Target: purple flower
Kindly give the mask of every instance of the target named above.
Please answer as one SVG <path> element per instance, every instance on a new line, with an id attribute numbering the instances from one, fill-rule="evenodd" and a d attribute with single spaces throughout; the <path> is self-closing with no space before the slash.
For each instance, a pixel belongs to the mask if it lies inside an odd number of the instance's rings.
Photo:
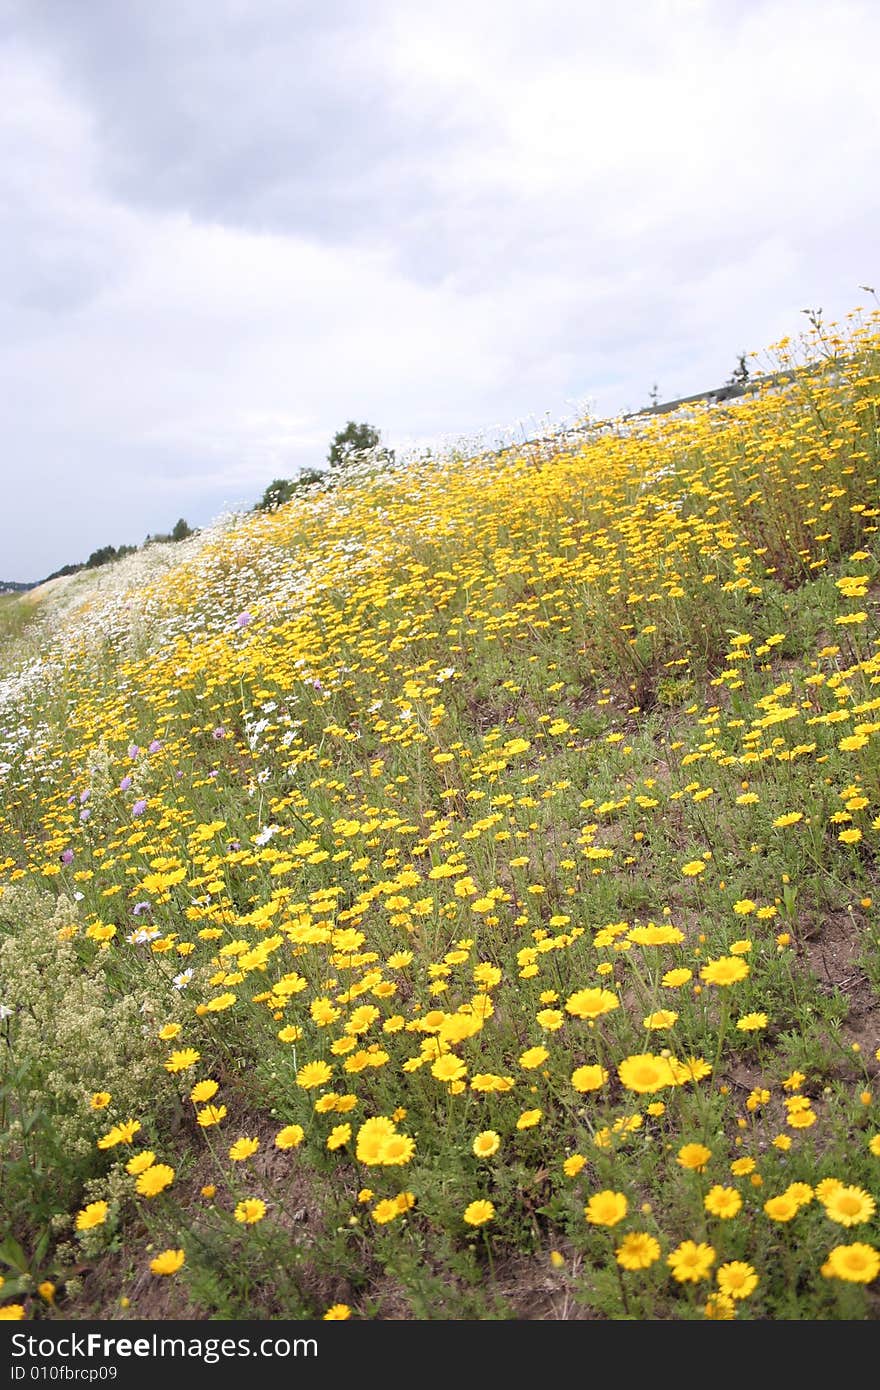
<path id="1" fill-rule="evenodd" d="M 212 736 L 216 741 L 225 738 L 226 732 L 225 727 L 221 725 L 213 730 Z"/>
<path id="2" fill-rule="evenodd" d="M 81 792 L 79 800 L 80 800 L 80 803 L 85 803 L 89 798 L 91 794 L 91 789 L 88 788 Z"/>
<path id="3" fill-rule="evenodd" d="M 72 849 L 68 848 L 62 852 L 60 857 L 61 861 L 64 865 L 68 865 L 72 863 L 74 858 L 74 853 Z"/>
<path id="4" fill-rule="evenodd" d="M 139 817 L 145 812 L 148 803 L 146 799 L 139 799 L 133 803 L 131 815 L 134 817 Z"/>
<path id="5" fill-rule="evenodd" d="M 131 913 L 135 916 L 139 916 L 146 912 L 151 911 L 151 903 L 148 901 L 139 901 L 134 906 Z"/>
<path id="6" fill-rule="evenodd" d="M 237 625 L 239 628 L 243 628 L 249 625 L 252 619 L 251 614 L 246 610 L 239 614 L 237 621 Z"/>
<path id="7" fill-rule="evenodd" d="M 79 820 L 84 823 L 90 819 L 91 811 L 87 808 L 80 811 Z"/>
<path id="8" fill-rule="evenodd" d="M 155 753 L 159 751 L 163 745 L 161 740 L 155 739 L 150 742 L 148 749 L 149 753 Z"/>
<path id="9" fill-rule="evenodd" d="M 131 786 L 133 781 L 132 776 L 126 775 L 121 781 L 119 785 L 119 789 L 124 792 L 128 790 Z"/>
<path id="10" fill-rule="evenodd" d="M 133 760 L 136 759 L 140 751 L 139 745 L 134 744 L 130 744 L 127 751 L 129 758 Z"/>

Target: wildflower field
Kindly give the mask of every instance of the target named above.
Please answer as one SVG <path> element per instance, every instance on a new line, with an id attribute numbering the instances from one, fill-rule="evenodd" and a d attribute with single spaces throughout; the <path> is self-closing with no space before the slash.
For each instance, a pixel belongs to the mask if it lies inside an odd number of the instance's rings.
<path id="1" fill-rule="evenodd" d="M 880 1308 L 880 624 L 880 315 L 861 312 L 771 354 L 794 378 L 722 406 L 594 426 L 537 446 L 356 469 L 273 512 L 232 516 L 176 547 L 159 547 L 0 611 L 0 1203 L 0 1318 L 873 1319 Z"/>

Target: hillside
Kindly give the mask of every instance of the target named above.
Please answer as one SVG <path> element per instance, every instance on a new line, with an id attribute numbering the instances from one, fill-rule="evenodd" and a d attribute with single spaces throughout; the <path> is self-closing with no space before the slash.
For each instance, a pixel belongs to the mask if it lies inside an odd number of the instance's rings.
<path id="1" fill-rule="evenodd" d="M 4 1022 L 2 1314 L 32 1318 L 861 1319 L 877 1317 L 880 1264 L 880 925 L 880 689 L 880 315 L 774 350 L 771 365 L 794 378 L 733 402 L 600 426 L 517 451 L 365 468 L 270 513 L 227 518 L 176 547 L 156 547 L 46 594 L 0 670 L 0 994 Z"/>

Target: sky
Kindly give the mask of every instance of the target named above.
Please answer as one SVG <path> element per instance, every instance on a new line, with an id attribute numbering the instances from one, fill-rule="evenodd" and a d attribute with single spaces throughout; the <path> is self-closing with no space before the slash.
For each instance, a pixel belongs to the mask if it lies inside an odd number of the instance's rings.
<path id="1" fill-rule="evenodd" d="M 0 0 L 0 579 L 30 583 L 106 544 L 137 544 L 183 517 L 194 527 L 257 501 L 271 480 L 325 465 L 332 438 L 350 419 L 371 423 L 398 452 L 473 440 L 486 447 L 590 415 L 601 418 L 680 396 L 721 385 L 739 356 L 805 330 L 804 308 L 837 322 L 870 300 L 860 286 L 880 286 L 880 86 L 876 78 L 880 7 L 872 0 L 640 0 L 614 7 L 600 0 L 154 0 Z"/>

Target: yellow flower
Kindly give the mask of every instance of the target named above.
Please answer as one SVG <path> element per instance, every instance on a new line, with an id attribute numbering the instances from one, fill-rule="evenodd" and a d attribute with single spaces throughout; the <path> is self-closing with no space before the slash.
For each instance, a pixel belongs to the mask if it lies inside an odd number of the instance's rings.
<path id="1" fill-rule="evenodd" d="M 694 877 L 705 871 L 706 863 L 702 860 L 694 860 L 683 865 L 681 871 L 685 876 Z"/>
<path id="2" fill-rule="evenodd" d="M 323 1315 L 323 1320 L 346 1320 L 350 1318 L 351 1312 L 349 1305 L 342 1303 L 332 1304 Z"/>
<path id="3" fill-rule="evenodd" d="M 753 1157 L 742 1157 L 731 1162 L 730 1167 L 731 1173 L 735 1176 L 745 1176 L 754 1172 L 756 1167 L 756 1163 Z"/>
<path id="4" fill-rule="evenodd" d="M 246 1160 L 258 1150 L 259 1146 L 259 1139 L 254 1137 L 241 1137 L 232 1144 L 229 1150 L 229 1158 L 235 1162 L 240 1162 Z"/>
<path id="5" fill-rule="evenodd" d="M 674 1277 L 680 1283 L 690 1282 L 697 1283 L 707 1275 L 716 1257 L 715 1249 L 706 1243 L 696 1243 L 690 1239 L 683 1242 L 670 1253 L 666 1262 L 671 1269 Z"/>
<path id="6" fill-rule="evenodd" d="M 749 965 L 739 956 L 726 956 L 709 962 L 700 970 L 700 977 L 708 983 L 723 987 L 728 986 L 741 980 L 748 976 L 750 969 Z"/>
<path id="7" fill-rule="evenodd" d="M 121 1143 L 131 1144 L 135 1134 L 141 1130 L 141 1121 L 131 1120 L 113 1126 L 107 1134 L 98 1139 L 97 1144 L 98 1149 L 107 1149 L 116 1146 Z"/>
<path id="8" fill-rule="evenodd" d="M 623 1085 L 628 1089 L 643 1094 L 651 1093 L 675 1084 L 675 1077 L 671 1066 L 667 1058 L 650 1054 L 636 1054 L 626 1058 L 618 1065 L 618 1075 Z"/>
<path id="9" fill-rule="evenodd" d="M 385 1141 L 396 1132 L 395 1122 L 388 1116 L 377 1116 L 367 1119 L 360 1127 L 357 1134 L 356 1155 L 358 1161 L 371 1165 L 382 1164 L 382 1151 Z"/>
<path id="10" fill-rule="evenodd" d="M 834 1277 L 850 1282 L 867 1284 L 873 1282 L 880 1273 L 880 1255 L 871 1244 L 859 1243 L 838 1246 L 830 1251 L 826 1263 L 822 1266 L 821 1273 L 826 1277 Z"/>
<path id="11" fill-rule="evenodd" d="M 305 1135 L 304 1129 L 299 1124 L 290 1124 L 279 1131 L 274 1140 L 275 1146 L 283 1150 L 294 1148 L 303 1142 Z"/>
<path id="12" fill-rule="evenodd" d="M 166 1249 L 151 1260 L 150 1265 L 151 1272 L 156 1275 L 170 1275 L 178 1271 L 185 1262 L 185 1252 L 181 1249 Z"/>
<path id="13" fill-rule="evenodd" d="M 150 1150 L 145 1150 L 133 1156 L 126 1165 L 126 1171 L 130 1174 L 135 1176 L 139 1175 L 152 1165 L 155 1161 L 155 1153 Z"/>
<path id="14" fill-rule="evenodd" d="M 352 1129 L 350 1123 L 344 1123 L 334 1126 L 326 1141 L 326 1147 L 329 1151 L 333 1151 L 344 1146 L 351 1138 Z"/>
<path id="15" fill-rule="evenodd" d="M 653 1030 L 662 1030 L 673 1026 L 678 1019 L 679 1015 L 677 1012 L 663 1009 L 663 1010 L 654 1011 L 643 1019 L 643 1025 L 646 1029 Z"/>
<path id="16" fill-rule="evenodd" d="M 704 1172 L 711 1155 L 711 1150 L 699 1143 L 688 1143 L 678 1150 L 677 1161 L 684 1168 L 698 1172 Z"/>
<path id="17" fill-rule="evenodd" d="M 598 1064 L 581 1066 L 572 1073 L 571 1084 L 577 1091 L 584 1093 L 596 1090 L 607 1082 L 609 1074 L 605 1068 Z"/>
<path id="18" fill-rule="evenodd" d="M 586 1164 L 586 1158 L 579 1153 L 575 1153 L 566 1158 L 563 1163 L 563 1171 L 567 1177 L 572 1178 L 576 1177 L 582 1170 Z"/>
<path id="19" fill-rule="evenodd" d="M 729 1298 L 738 1300 L 749 1296 L 758 1285 L 758 1277 L 752 1266 L 746 1263 L 738 1261 L 731 1261 L 720 1266 L 716 1276 L 719 1289 Z"/>
<path id="20" fill-rule="evenodd" d="M 745 1015 L 738 1019 L 736 1025 L 738 1030 L 746 1032 L 762 1030 L 768 1026 L 769 1020 L 767 1014 L 760 1012 L 754 1012 Z"/>
<path id="21" fill-rule="evenodd" d="M 83 1231 L 91 1229 L 105 1223 L 109 1209 L 107 1201 L 100 1200 L 90 1203 L 84 1208 L 78 1212 L 75 1222 L 76 1231 Z"/>
<path id="22" fill-rule="evenodd" d="M 588 988 L 576 992 L 566 1001 L 565 1009 L 574 1016 L 584 1019 L 594 1019 L 619 1007 L 620 1000 L 613 992 L 600 988 Z"/>
<path id="23" fill-rule="evenodd" d="M 771 1220 L 782 1223 L 792 1220 L 797 1213 L 801 1204 L 789 1193 L 783 1193 L 764 1202 L 764 1211 Z"/>
<path id="24" fill-rule="evenodd" d="M 522 1112 L 517 1120 L 516 1125 L 517 1129 L 522 1130 L 538 1125 L 542 1119 L 543 1113 L 541 1109 L 537 1108 Z"/>
<path id="25" fill-rule="evenodd" d="M 227 1107 L 224 1105 L 217 1106 L 209 1104 L 202 1109 L 198 1111 L 196 1116 L 197 1122 L 201 1127 L 206 1128 L 220 1123 L 227 1113 Z"/>
<path id="26" fill-rule="evenodd" d="M 467 1073 L 467 1067 L 461 1059 L 452 1053 L 445 1053 L 434 1061 L 431 1067 L 431 1073 L 436 1079 L 446 1082 L 452 1082 L 462 1079 Z"/>
<path id="27" fill-rule="evenodd" d="M 661 1250 L 658 1241 L 648 1233 L 638 1232 L 629 1232 L 623 1238 L 615 1253 L 617 1262 L 625 1269 L 633 1271 L 650 1268 L 660 1256 Z"/>
<path id="28" fill-rule="evenodd" d="M 96 1092 L 91 1096 L 89 1104 L 92 1109 L 97 1111 L 106 1108 L 109 1104 L 112 1098 L 110 1093 L 105 1091 Z"/>
<path id="29" fill-rule="evenodd" d="M 315 1088 L 328 1082 L 332 1076 L 332 1068 L 324 1061 L 313 1061 L 305 1064 L 299 1068 L 296 1078 L 296 1084 L 305 1089 Z"/>
<path id="30" fill-rule="evenodd" d="M 714 1185 L 707 1193 L 704 1199 L 704 1208 L 711 1214 L 721 1219 L 730 1219 L 736 1216 L 742 1207 L 742 1198 L 737 1189 L 720 1185 Z"/>
<path id="31" fill-rule="evenodd" d="M 689 968 L 680 967 L 669 970 L 663 975 L 661 983 L 668 988 L 677 988 L 688 982 L 692 977 L 692 972 Z"/>
<path id="32" fill-rule="evenodd" d="M 604 1190 L 592 1196 L 584 1209 L 584 1215 L 589 1223 L 602 1226 L 612 1227 L 626 1216 L 628 1209 L 628 1202 L 625 1194 L 610 1190 Z"/>
<path id="33" fill-rule="evenodd" d="M 254 1224 L 263 1219 L 266 1213 L 266 1204 L 259 1198 L 247 1198 L 239 1201 L 234 1211 L 235 1220 L 242 1224 Z"/>
<path id="34" fill-rule="evenodd" d="M 473 1141 L 472 1150 L 475 1156 L 482 1158 L 488 1157 L 496 1153 L 500 1146 L 500 1136 L 494 1130 L 487 1130 L 479 1133 Z"/>
<path id="35" fill-rule="evenodd" d="M 774 819 L 773 826 L 777 828 L 784 828 L 797 823 L 803 819 L 803 812 L 792 812 L 783 814 Z"/>
<path id="36" fill-rule="evenodd" d="M 394 1219 L 401 1214 L 400 1210 L 395 1199 L 384 1199 L 376 1205 L 371 1214 L 374 1220 L 379 1224 L 386 1224 Z"/>
<path id="37" fill-rule="evenodd" d="M 174 1073 L 188 1069 L 195 1065 L 200 1059 L 200 1053 L 192 1048 L 173 1051 L 164 1064 L 165 1070 L 170 1073 Z"/>
<path id="38" fill-rule="evenodd" d="M 534 1046 L 521 1054 L 519 1061 L 519 1065 L 525 1069 L 535 1069 L 539 1067 L 546 1061 L 549 1056 L 548 1050 L 541 1046 Z"/>
<path id="39" fill-rule="evenodd" d="M 200 1104 L 211 1100 L 217 1092 L 219 1088 L 218 1083 L 210 1078 L 196 1083 L 193 1087 L 190 1093 L 190 1099 L 193 1103 Z"/>
<path id="40" fill-rule="evenodd" d="M 731 1298 L 719 1291 L 709 1297 L 704 1307 L 704 1315 L 709 1320 L 735 1320 L 735 1304 Z"/>
<path id="41" fill-rule="evenodd" d="M 798 1129 L 807 1128 L 816 1123 L 817 1117 L 814 1111 L 807 1105 L 797 1110 L 789 1112 L 787 1116 L 787 1122 L 790 1127 Z"/>
<path id="42" fill-rule="evenodd" d="M 3 1305 L 0 1309 L 0 1320 L 24 1320 L 26 1317 L 26 1312 L 23 1304 L 14 1303 Z"/>
<path id="43" fill-rule="evenodd" d="M 857 1186 L 836 1186 L 821 1199 L 826 1214 L 830 1220 L 847 1227 L 860 1224 L 871 1219 L 876 1211 L 876 1202 L 870 1194 Z"/>
<path id="44" fill-rule="evenodd" d="M 785 1191 L 785 1195 L 792 1197 L 797 1202 L 799 1206 L 805 1206 L 810 1204 L 814 1196 L 814 1189 L 808 1184 L 804 1182 L 792 1182 Z"/>
<path id="45" fill-rule="evenodd" d="M 463 1218 L 466 1223 L 473 1226 L 480 1226 L 493 1219 L 495 1215 L 495 1208 L 491 1201 L 480 1199 L 470 1203 L 463 1213 Z"/>
<path id="46" fill-rule="evenodd" d="M 140 1174 L 135 1185 L 138 1193 L 146 1197 L 153 1197 L 161 1192 L 173 1182 L 175 1174 L 174 1169 L 166 1164 L 153 1164 Z"/>
<path id="47" fill-rule="evenodd" d="M 381 1138 L 378 1151 L 378 1163 L 385 1166 L 392 1166 L 403 1165 L 409 1162 L 415 1151 L 415 1143 L 410 1136 L 396 1133 L 392 1133 Z"/>

